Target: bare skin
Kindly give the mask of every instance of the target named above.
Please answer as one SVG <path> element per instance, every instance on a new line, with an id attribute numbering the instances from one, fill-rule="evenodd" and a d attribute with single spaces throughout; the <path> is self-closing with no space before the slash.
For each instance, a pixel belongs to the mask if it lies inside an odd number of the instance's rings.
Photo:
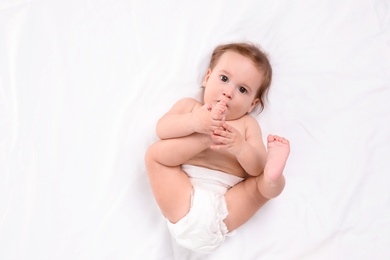
<path id="1" fill-rule="evenodd" d="M 274 135 L 268 135 L 267 140 L 268 141 L 267 146 L 268 153 L 267 160 L 264 171 L 263 176 L 261 175 L 257 177 L 258 181 L 258 188 L 260 193 L 265 197 L 270 199 L 276 197 L 280 194 L 284 187 L 285 183 L 285 179 L 282 174 L 290 151 L 289 141 L 285 138 Z"/>
<path id="2" fill-rule="evenodd" d="M 203 82 L 205 87 L 204 104 L 192 99 L 184 99 L 177 102 L 168 113 L 161 118 L 157 125 L 157 133 L 161 140 L 155 143 L 148 149 L 145 160 L 151 186 L 157 202 L 164 216 L 174 224 L 185 216 L 190 209 L 192 186 L 187 175 L 181 169 L 181 164 L 189 164 L 208 168 L 245 178 L 245 180 L 228 190 L 225 196 L 229 212 L 228 217 L 224 220 L 229 230 L 234 230 L 251 218 L 268 200 L 277 196 L 282 192 L 285 182 L 283 171 L 289 152 L 289 141 L 279 136 L 269 135 L 267 139 L 267 150 L 262 140 L 260 127 L 255 119 L 248 114 L 258 103 L 255 94 L 262 79 L 262 74 L 248 58 L 235 53 L 228 53 L 223 55 L 215 68 L 207 73 Z M 228 80 L 223 74 L 229 75 Z"/>
<path id="3" fill-rule="evenodd" d="M 229 214 L 224 221 L 228 228 L 228 230 L 234 230 L 243 224 L 248 220 L 267 202 L 271 199 L 276 197 L 283 191 L 285 184 L 285 179 L 283 175 L 283 172 L 290 150 L 289 140 L 278 136 L 268 135 L 267 140 L 268 153 L 267 160 L 264 171 L 265 172 L 256 177 L 250 177 L 230 189 L 225 195 Z M 246 200 L 242 200 L 239 198 L 247 198 Z"/>
<path id="4" fill-rule="evenodd" d="M 277 197 L 283 190 L 285 183 L 285 179 L 282 173 L 288 157 L 290 150 L 289 142 L 285 138 L 273 135 L 269 135 L 267 139 L 267 158 L 263 173 L 255 177 L 252 176 L 230 189 L 225 195 L 229 213 L 228 217 L 224 220 L 229 230 L 234 230 L 243 224 L 248 220 L 270 199 Z M 154 161 L 154 163 L 149 163 L 146 165 L 157 164 L 157 170 L 153 171 L 148 167 L 150 175 L 153 174 L 157 175 L 151 178 L 152 186 L 154 180 L 159 184 L 157 193 L 163 193 L 167 196 L 157 196 L 157 200 L 164 215 L 173 223 L 175 223 L 187 214 L 190 208 L 190 199 L 192 187 L 185 173 L 182 171 L 180 166 L 168 166 Z M 165 154 L 168 149 L 175 149 L 176 154 L 187 154 L 186 158 L 182 157 L 182 163 L 188 163 L 187 159 L 208 150 L 207 154 L 214 152 L 209 148 L 211 139 L 208 135 L 193 135 L 170 142 L 173 140 L 164 140 L 154 144 L 157 149 L 150 149 L 149 153 L 158 150 Z M 178 163 L 178 161 L 170 162 L 167 160 L 163 163 Z M 175 147 L 169 148 L 170 144 Z M 198 141 L 203 139 L 203 143 Z M 187 148 L 192 146 L 192 150 Z M 175 159 L 179 159 L 176 155 Z M 189 153 L 191 150 L 193 154 Z"/>

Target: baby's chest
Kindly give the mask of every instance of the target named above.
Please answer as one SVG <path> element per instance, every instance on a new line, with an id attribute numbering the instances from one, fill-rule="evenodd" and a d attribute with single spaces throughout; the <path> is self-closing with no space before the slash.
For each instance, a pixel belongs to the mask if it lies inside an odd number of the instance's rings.
<path id="1" fill-rule="evenodd" d="M 231 126 L 243 136 L 245 136 L 245 132 L 246 132 L 245 128 L 245 124 L 241 121 L 237 120 L 233 121 L 230 121 L 226 123 Z"/>

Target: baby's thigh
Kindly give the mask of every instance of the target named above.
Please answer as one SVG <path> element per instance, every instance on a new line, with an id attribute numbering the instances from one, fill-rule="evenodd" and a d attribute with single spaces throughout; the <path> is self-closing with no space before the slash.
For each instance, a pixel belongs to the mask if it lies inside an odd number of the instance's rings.
<path id="1" fill-rule="evenodd" d="M 191 201 L 192 185 L 186 173 L 182 170 L 180 166 L 173 167 L 169 167 L 159 163 L 151 159 L 146 156 L 146 164 L 150 185 L 158 205 L 162 213 L 167 219 L 173 223 L 175 223 L 183 217 L 189 212 Z"/>
<path id="2" fill-rule="evenodd" d="M 270 200 L 261 195 L 258 189 L 257 184 L 256 177 L 250 177 L 236 185 L 227 191 L 225 195 L 227 206 L 229 213 L 227 217 L 224 221 L 227 226 L 229 231 L 233 231 L 248 221 L 263 205 Z"/>

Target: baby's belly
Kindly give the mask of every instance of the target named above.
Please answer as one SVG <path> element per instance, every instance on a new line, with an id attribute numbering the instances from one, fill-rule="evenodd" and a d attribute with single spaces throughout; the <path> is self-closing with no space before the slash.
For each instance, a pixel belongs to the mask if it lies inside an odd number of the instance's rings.
<path id="1" fill-rule="evenodd" d="M 244 170 L 233 155 L 229 153 L 222 151 L 215 151 L 208 149 L 194 157 L 185 163 L 187 164 L 204 167 L 211 169 L 220 171 L 240 177 L 244 178 L 248 177 Z"/>

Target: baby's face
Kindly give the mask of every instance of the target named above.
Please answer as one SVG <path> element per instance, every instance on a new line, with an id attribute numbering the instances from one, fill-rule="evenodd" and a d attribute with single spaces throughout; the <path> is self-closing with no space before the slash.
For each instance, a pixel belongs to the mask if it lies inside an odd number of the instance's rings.
<path id="1" fill-rule="evenodd" d="M 204 102 L 214 105 L 221 100 L 224 100 L 227 104 L 226 120 L 232 120 L 237 119 L 252 111 L 259 102 L 259 99 L 255 97 L 263 80 L 263 74 L 255 65 L 252 60 L 242 55 L 232 51 L 228 51 L 222 55 L 214 68 L 208 70 L 203 82 L 203 86 L 205 87 L 204 96 Z"/>

